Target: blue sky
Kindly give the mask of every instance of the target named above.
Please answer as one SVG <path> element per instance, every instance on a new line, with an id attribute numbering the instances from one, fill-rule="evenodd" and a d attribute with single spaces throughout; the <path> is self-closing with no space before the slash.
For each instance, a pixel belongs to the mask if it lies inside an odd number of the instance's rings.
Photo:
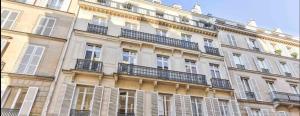
<path id="1" fill-rule="evenodd" d="M 256 20 L 257 25 L 260 27 L 271 29 L 278 27 L 285 33 L 300 37 L 299 36 L 299 0 L 199 0 L 202 10 L 203 14 L 209 13 L 215 16 L 243 23 L 245 23 L 252 19 Z M 184 9 L 189 10 L 193 7 L 194 3 L 198 0 L 162 0 L 163 4 L 170 5 L 176 3 L 182 5 Z"/>

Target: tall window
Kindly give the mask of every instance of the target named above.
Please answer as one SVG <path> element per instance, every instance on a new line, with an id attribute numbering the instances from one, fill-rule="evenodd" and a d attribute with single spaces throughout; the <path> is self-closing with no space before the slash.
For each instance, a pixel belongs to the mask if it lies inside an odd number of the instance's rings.
<path id="1" fill-rule="evenodd" d="M 158 99 L 158 115 L 161 116 L 167 116 L 171 115 L 171 97 L 172 97 L 171 95 L 159 94 Z"/>
<path id="2" fill-rule="evenodd" d="M 204 45 L 209 47 L 213 47 L 213 42 L 212 44 L 213 40 L 209 39 L 204 39 Z"/>
<path id="3" fill-rule="evenodd" d="M 235 38 L 233 35 L 229 35 L 228 33 L 227 37 L 228 41 L 231 46 L 237 46 Z"/>
<path id="4" fill-rule="evenodd" d="M 267 85 L 268 85 L 269 89 L 271 92 L 276 91 L 275 87 L 274 86 L 274 82 L 270 81 L 266 81 Z"/>
<path id="5" fill-rule="evenodd" d="M 162 36 L 166 37 L 167 35 L 167 30 L 160 29 L 156 29 L 156 35 Z"/>
<path id="6" fill-rule="evenodd" d="M 75 98 L 76 102 L 74 103 L 76 103 L 75 108 L 77 110 L 90 110 L 90 108 L 92 100 L 93 95 L 94 87 L 90 86 L 77 86 L 75 96 L 76 100 Z"/>
<path id="7" fill-rule="evenodd" d="M 170 59 L 166 56 L 162 56 L 158 55 L 157 58 L 157 68 L 161 69 L 165 69 L 168 70 L 169 69 L 168 66 L 169 68 L 168 59 Z"/>
<path id="8" fill-rule="evenodd" d="M 196 62 L 191 60 L 185 60 L 185 65 L 187 74 L 188 73 L 192 73 L 197 74 Z"/>
<path id="9" fill-rule="evenodd" d="M 14 109 L 20 109 L 24 100 L 25 96 L 27 92 L 28 88 L 13 87 L 9 87 L 11 88 L 8 88 L 8 92 L 9 91 L 6 97 L 5 98 L 3 108 Z M 2 104 L 2 101 L 1 102 Z"/>
<path id="10" fill-rule="evenodd" d="M 44 16 L 45 17 L 41 17 L 39 20 L 39 22 L 35 30 L 35 34 L 43 35 L 47 36 L 51 36 L 50 35 L 54 27 L 56 20 L 55 18 Z"/>
<path id="11" fill-rule="evenodd" d="M 289 73 L 289 69 L 286 63 L 284 62 L 280 62 L 280 66 L 284 73 Z"/>
<path id="12" fill-rule="evenodd" d="M 251 89 L 249 83 L 249 79 L 244 77 L 241 77 L 241 78 L 243 85 L 243 89 L 244 87 L 246 91 L 251 92 Z"/>
<path id="13" fill-rule="evenodd" d="M 228 101 L 219 100 L 219 105 L 221 113 L 221 116 L 230 116 L 229 111 Z"/>
<path id="14" fill-rule="evenodd" d="M 101 46 L 99 45 L 89 44 L 88 43 L 86 47 L 85 58 L 86 60 L 99 61 L 100 61 Z"/>
<path id="15" fill-rule="evenodd" d="M 210 63 L 209 66 L 210 64 L 210 69 L 212 77 L 213 78 L 221 78 L 219 69 L 219 65 L 217 64 Z"/>
<path id="16" fill-rule="evenodd" d="M 198 97 L 191 97 L 192 109 L 192 116 L 203 116 L 202 103 L 202 99 Z"/>
<path id="17" fill-rule="evenodd" d="M 12 11 L 7 9 L 1 8 L 1 28 L 4 29 L 11 29 L 16 20 L 17 17 L 19 13 L 15 11 Z"/>
<path id="18" fill-rule="evenodd" d="M 130 22 L 125 22 L 125 28 L 131 30 L 138 30 L 137 24 L 129 23 Z"/>
<path id="19" fill-rule="evenodd" d="M 257 58 L 259 67 L 263 69 L 268 69 L 265 59 L 261 58 Z"/>
<path id="20" fill-rule="evenodd" d="M 241 58 L 241 54 L 239 54 L 233 53 L 233 59 L 236 65 L 243 65 Z"/>
<path id="21" fill-rule="evenodd" d="M 261 110 L 257 109 L 252 109 L 252 115 L 255 116 L 262 116 Z"/>
<path id="22" fill-rule="evenodd" d="M 297 85 L 294 85 L 292 84 L 290 85 L 292 90 L 294 94 L 300 94 L 299 88 L 297 88 Z"/>
<path id="23" fill-rule="evenodd" d="M 123 53 L 123 63 L 132 64 L 137 64 L 136 52 L 130 51 L 128 50 L 124 50 Z"/>
<path id="24" fill-rule="evenodd" d="M 94 15 L 93 15 L 92 19 L 92 23 L 96 25 L 104 26 L 108 25 L 106 23 L 106 19 L 105 18 Z"/>
<path id="25" fill-rule="evenodd" d="M 181 36 L 182 40 L 187 41 L 191 41 L 191 37 L 193 36 L 186 34 L 181 34 Z"/>
<path id="26" fill-rule="evenodd" d="M 135 95 L 135 91 L 124 90 L 120 90 L 119 95 L 119 114 L 122 115 L 122 114 L 127 115 L 125 114 L 130 115 L 130 114 L 133 115 L 134 113 L 134 103 Z"/>
<path id="27" fill-rule="evenodd" d="M 252 48 L 253 49 L 259 48 L 258 47 L 256 43 L 256 40 L 254 39 L 250 39 L 252 38 L 249 39 L 250 43 L 249 43 Z"/>
<path id="28" fill-rule="evenodd" d="M 49 3 L 48 1 L 47 7 L 55 9 L 60 9 L 64 1 L 65 0 L 49 0 Z"/>
<path id="29" fill-rule="evenodd" d="M 29 45 L 26 50 L 24 55 L 19 66 L 17 70 L 17 73 L 25 74 L 34 75 L 38 66 L 42 56 L 45 48 L 41 46 L 33 45 Z"/>

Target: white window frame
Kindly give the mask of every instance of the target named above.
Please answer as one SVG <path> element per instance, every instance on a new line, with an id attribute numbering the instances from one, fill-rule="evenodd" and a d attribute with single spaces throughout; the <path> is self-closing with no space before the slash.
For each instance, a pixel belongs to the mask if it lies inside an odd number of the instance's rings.
<path id="1" fill-rule="evenodd" d="M 213 47 L 213 40 L 209 39 L 204 39 L 204 45 L 209 47 Z"/>
<path id="2" fill-rule="evenodd" d="M 158 94 L 158 99 L 160 99 L 162 98 L 162 103 L 163 101 L 162 105 L 163 104 L 162 108 L 163 110 L 162 111 L 164 112 L 160 112 L 160 109 L 158 113 L 159 115 L 160 116 L 161 113 L 163 113 L 163 115 L 171 115 L 169 111 L 173 110 L 172 109 L 172 102 L 171 104 L 172 100 L 172 97 L 174 96 L 163 94 Z M 168 99 L 167 101 L 167 97 L 170 97 L 169 101 Z M 168 100 L 170 104 L 167 104 Z M 161 100 L 157 100 L 159 101 Z M 159 102 L 158 104 L 160 104 Z"/>
<path id="3" fill-rule="evenodd" d="M 44 18 L 48 18 L 47 19 L 45 26 L 44 24 L 41 32 L 39 35 L 50 36 L 52 35 L 52 32 L 55 26 L 56 22 L 56 18 L 47 16 L 41 16 L 38 21 L 35 27 L 34 32 L 35 34 L 39 34 L 37 32 L 37 30 L 40 25 L 39 25 L 41 20 Z M 54 21 L 53 25 L 49 34 L 50 35 L 44 35 L 44 32 L 48 23 L 50 19 L 53 19 Z"/>
<path id="4" fill-rule="evenodd" d="M 234 36 L 229 34 L 227 36 L 228 41 L 231 46 L 237 46 L 236 40 Z"/>
<path id="5" fill-rule="evenodd" d="M 49 0 L 47 4 L 48 7 L 56 9 L 61 9 L 64 2 L 64 0 Z M 53 6 L 52 2 L 55 1 L 54 5 Z"/>
<path id="6" fill-rule="evenodd" d="M 243 88 L 244 87 L 246 91 L 251 92 L 252 92 L 249 81 L 249 78 L 241 77 L 241 80 L 243 84 Z"/>
<path id="7" fill-rule="evenodd" d="M 91 57 L 92 55 L 91 59 L 87 59 L 85 60 L 97 61 L 101 61 L 101 59 L 102 53 L 101 55 L 102 51 L 101 53 L 102 49 L 102 46 L 101 45 L 91 44 L 86 44 L 85 52 L 85 56 L 84 57 L 85 59 L 87 54 L 86 53 L 87 51 L 91 51 L 92 53 Z M 97 46 L 99 48 L 100 48 L 99 54 L 99 58 L 97 59 L 98 58 L 94 58 L 94 55 L 96 51 Z M 88 49 L 88 46 L 91 45 L 92 49 Z"/>
<path id="8" fill-rule="evenodd" d="M 185 62 L 186 72 L 189 73 L 197 74 L 198 73 L 197 64 L 196 66 L 196 61 L 189 60 L 185 60 Z M 193 72 L 192 68 L 193 69 L 194 67 L 196 72 Z M 190 72 L 187 71 L 189 68 Z"/>
<path id="9" fill-rule="evenodd" d="M 167 70 L 170 70 L 170 68 L 169 64 L 170 66 L 169 61 L 169 57 L 160 55 L 157 55 L 157 69 L 159 65 L 159 61 L 160 62 L 162 67 L 160 68 L 165 69 L 165 67 L 167 67 Z M 166 66 L 165 65 L 166 62 Z"/>
<path id="10" fill-rule="evenodd" d="M 156 31 L 156 35 L 163 36 L 163 37 L 167 37 L 167 30 L 162 29 L 158 29 L 157 27 Z"/>
<path id="11" fill-rule="evenodd" d="M 122 57 L 122 62 L 128 64 L 132 64 L 136 65 L 137 63 L 137 52 L 129 50 L 123 50 Z M 128 61 L 125 61 L 124 58 L 125 55 L 128 57 Z M 128 52 L 127 56 L 126 54 L 123 53 Z M 132 60 L 133 58 L 133 62 Z"/>
<path id="12" fill-rule="evenodd" d="M 236 65 L 239 64 L 240 65 L 244 65 L 241 59 L 241 54 L 233 53 L 233 59 Z"/>
<path id="13" fill-rule="evenodd" d="M 203 99 L 199 101 L 199 99 L 202 99 L 198 97 L 191 97 L 191 101 L 193 106 L 193 102 L 194 102 L 196 106 L 195 105 L 196 109 L 196 113 L 195 115 L 192 107 L 192 116 L 203 116 L 203 113 L 204 113 L 203 110 L 204 106 L 203 108 Z M 199 113 L 198 108 L 201 107 L 201 110 L 202 112 L 200 112 Z M 197 105 L 200 104 L 201 104 L 201 106 Z"/>
<path id="14" fill-rule="evenodd" d="M 95 88 L 88 86 L 77 86 L 76 89 L 76 95 L 75 93 L 76 100 L 75 98 L 73 105 L 74 103 L 74 109 L 79 110 L 84 110 L 84 107 L 86 103 L 85 102 L 85 101 L 87 94 L 92 94 L 90 95 L 94 96 L 94 91 L 90 92 L 92 93 L 87 93 L 87 89 L 91 88 L 94 89 L 95 89 Z M 83 94 L 82 101 L 80 105 L 80 109 L 76 109 L 77 103 L 78 98 L 79 94 L 83 92 L 80 92 L 79 87 L 84 88 Z M 91 106 L 87 109 L 91 110 L 92 102 L 93 102 L 92 100 L 89 106 Z"/>
<path id="15" fill-rule="evenodd" d="M 122 92 L 126 92 L 126 95 L 125 95 L 125 114 L 127 114 L 128 113 L 128 99 L 129 99 L 129 92 L 130 90 L 124 90 L 124 91 L 122 91 Z M 137 92 L 135 91 L 134 96 L 132 96 L 134 99 L 136 99 L 135 93 Z M 132 110 L 135 111 L 135 106 L 133 106 L 133 109 Z M 119 97 L 123 96 L 123 95 L 119 95 Z M 119 103 L 120 103 L 120 100 L 119 100 Z M 135 105 L 135 103 L 132 104 Z M 118 91 L 121 92 L 121 91 Z M 118 110 L 119 110 L 119 107 Z M 134 101 L 135 102 L 135 100 Z M 120 93 L 119 93 L 120 94 Z M 120 98 L 119 98 L 120 99 Z"/>
<path id="16" fill-rule="evenodd" d="M 138 24 L 133 23 L 129 22 L 125 22 L 125 28 L 131 30 L 136 30 L 134 31 L 140 30 L 138 28 Z"/>
<path id="17" fill-rule="evenodd" d="M 217 78 L 221 78 L 221 74 L 220 73 L 219 67 L 217 67 L 220 65 L 211 63 L 210 66 L 210 71 L 211 71 L 215 72 L 213 74 L 215 75 L 212 75 L 212 79 L 213 77 Z M 217 73 L 218 71 L 219 75 Z M 218 65 L 218 66 L 217 66 L 217 65 Z"/>
<path id="18" fill-rule="evenodd" d="M 264 58 L 257 58 L 259 67 L 265 69 L 270 69 L 267 67 L 266 60 Z"/>
<path id="19" fill-rule="evenodd" d="M 104 17 L 99 16 L 95 15 L 93 15 L 92 18 L 92 24 L 103 26 L 107 26 L 107 19 Z"/>
<path id="20" fill-rule="evenodd" d="M 182 33 L 181 36 L 181 38 L 182 40 L 191 42 L 192 38 L 192 35 Z"/>
<path id="21" fill-rule="evenodd" d="M 220 113 L 225 115 L 222 116 L 230 116 L 229 107 L 229 102 L 227 101 L 223 101 L 219 100 Z"/>
<path id="22" fill-rule="evenodd" d="M 8 16 L 6 19 L 4 19 L 3 23 L 1 25 L 1 29 L 2 29 L 4 25 L 5 25 L 8 20 L 8 17 L 13 13 L 11 12 L 16 12 L 17 14 L 17 15 L 10 27 L 7 29 L 12 29 L 13 25 L 14 26 L 17 19 L 20 13 L 20 11 L 13 10 L 4 8 L 1 9 L 1 13 L 2 15 L 3 11 L 6 11 L 4 10 L 9 11 Z"/>

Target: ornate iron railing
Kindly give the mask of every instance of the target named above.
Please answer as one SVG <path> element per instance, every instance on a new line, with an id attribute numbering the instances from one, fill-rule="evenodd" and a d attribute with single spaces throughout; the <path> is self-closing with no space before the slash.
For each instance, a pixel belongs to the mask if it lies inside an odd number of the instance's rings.
<path id="1" fill-rule="evenodd" d="M 20 109 L 11 109 L 5 108 L 1 108 L 1 116 L 18 116 L 19 110 Z"/>
<path id="2" fill-rule="evenodd" d="M 94 72 L 102 72 L 102 62 L 100 61 L 94 61 L 86 59 L 77 59 L 76 65 L 75 68 L 76 70 L 80 70 Z"/>
<path id="3" fill-rule="evenodd" d="M 207 46 L 204 46 L 206 53 L 208 54 L 220 56 L 220 53 L 218 48 L 211 47 Z"/>
<path id="4" fill-rule="evenodd" d="M 88 23 L 87 32 L 95 33 L 98 34 L 107 35 L 108 27 L 103 26 L 99 25 L 92 24 Z"/>
<path id="5" fill-rule="evenodd" d="M 255 93 L 250 91 L 245 91 L 245 92 L 247 99 L 252 100 L 256 100 Z"/>
<path id="6" fill-rule="evenodd" d="M 230 81 L 225 79 L 215 78 L 211 78 L 211 81 L 212 87 L 226 89 L 232 89 L 231 86 Z"/>
<path id="7" fill-rule="evenodd" d="M 300 94 L 295 94 L 282 92 L 274 91 L 272 93 L 271 91 L 271 96 L 273 100 L 273 101 L 288 102 L 293 102 L 300 103 Z"/>

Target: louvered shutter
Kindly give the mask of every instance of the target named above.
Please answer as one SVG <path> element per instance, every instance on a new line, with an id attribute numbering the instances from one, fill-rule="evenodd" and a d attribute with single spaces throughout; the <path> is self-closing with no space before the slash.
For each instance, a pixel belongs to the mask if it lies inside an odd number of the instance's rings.
<path id="1" fill-rule="evenodd" d="M 276 65 L 280 73 L 280 74 L 285 75 L 284 70 L 283 72 L 282 67 L 280 61 L 276 61 Z"/>
<path id="2" fill-rule="evenodd" d="M 192 106 L 191 101 L 191 97 L 189 96 L 183 96 L 184 105 L 184 109 L 183 116 L 185 115 L 186 116 L 192 116 L 192 107 L 191 109 Z"/>
<path id="3" fill-rule="evenodd" d="M 262 101 L 262 100 L 259 89 L 257 88 L 259 87 L 256 80 L 252 78 L 252 80 L 250 77 L 250 82 L 251 90 L 253 90 L 255 94 L 256 100 L 261 101 Z"/>
<path id="4" fill-rule="evenodd" d="M 288 65 L 288 70 L 290 70 L 290 74 L 291 73 L 293 77 L 296 77 L 300 75 L 295 72 L 295 68 L 293 67 L 292 66 L 290 63 L 286 63 L 287 67 Z M 299 64 L 298 63 L 298 65 L 299 65 Z"/>
<path id="5" fill-rule="evenodd" d="M 205 116 L 213 116 L 214 115 L 213 108 L 213 103 L 212 98 L 206 97 L 204 98 L 206 109 L 206 113 L 204 114 L 208 114 Z"/>
<path id="6" fill-rule="evenodd" d="M 220 112 L 219 102 L 218 98 L 214 98 L 213 101 L 214 112 L 215 116 L 221 116 L 221 110 Z"/>
<path id="7" fill-rule="evenodd" d="M 176 116 L 176 108 L 175 97 L 174 94 L 171 98 L 171 104 L 170 109 L 171 107 L 171 112 L 167 114 L 170 114 L 170 116 Z M 168 111 L 167 110 L 167 112 L 168 112 Z"/>
<path id="8" fill-rule="evenodd" d="M 117 116 L 118 104 L 119 89 L 117 88 L 111 88 L 110 99 L 109 108 L 108 115 L 111 116 Z"/>
<path id="9" fill-rule="evenodd" d="M 238 75 L 235 79 L 238 90 L 234 90 L 239 92 L 237 92 L 238 94 L 236 95 L 238 95 L 240 99 L 246 99 L 247 98 L 245 93 L 245 89 L 242 82 L 241 78 L 240 78 Z"/>
<path id="10" fill-rule="evenodd" d="M 249 107 L 245 107 L 246 113 L 247 111 L 248 116 L 253 116 L 252 113 L 251 108 Z"/>
<path id="11" fill-rule="evenodd" d="M 264 52 L 264 47 L 263 46 L 265 45 L 261 45 L 265 43 L 260 39 L 257 39 L 256 43 L 259 48 L 261 52 Z"/>
<path id="12" fill-rule="evenodd" d="M 59 116 L 69 116 L 70 114 L 71 107 L 74 94 L 76 85 L 74 84 L 66 84 L 64 85 L 65 89 L 65 92 L 63 98 L 62 104 L 60 109 Z"/>
<path id="13" fill-rule="evenodd" d="M 231 52 L 229 52 L 228 56 L 232 67 L 236 67 L 236 64 L 234 60 L 233 53 Z"/>
<path id="14" fill-rule="evenodd" d="M 182 105 L 183 105 L 181 101 L 182 101 L 182 99 L 181 95 L 175 94 L 174 97 L 175 103 L 176 115 L 181 116 L 183 115 L 182 107 L 183 109 Z"/>
<path id="15" fill-rule="evenodd" d="M 91 113 L 90 116 L 98 116 L 100 115 L 102 100 L 103 96 L 103 92 L 104 88 L 100 86 L 95 86 L 93 94 L 91 109 Z"/>
<path id="16" fill-rule="evenodd" d="M 224 51 L 225 60 L 229 63 L 231 67 L 235 67 L 235 65 L 233 61 L 232 57 L 230 57 L 230 52 L 228 52 Z"/>
<path id="17" fill-rule="evenodd" d="M 253 49 L 254 46 L 253 45 L 250 41 L 249 38 L 246 38 L 246 40 L 248 44 L 249 49 Z"/>
<path id="18" fill-rule="evenodd" d="M 135 100 L 135 116 L 143 116 L 144 114 L 144 91 L 140 90 L 138 90 L 136 91 Z"/>
<path id="19" fill-rule="evenodd" d="M 231 116 L 241 116 L 239 106 L 237 100 L 230 100 Z"/>
<path id="20" fill-rule="evenodd" d="M 261 71 L 261 69 L 259 65 L 257 60 L 259 60 L 255 57 L 253 57 L 253 60 L 258 71 Z"/>
<path id="21" fill-rule="evenodd" d="M 267 59 L 265 60 L 270 71 L 270 73 L 274 73 L 273 67 L 271 63 L 270 59 Z"/>
<path id="22" fill-rule="evenodd" d="M 159 104 L 158 101 L 159 103 L 158 98 L 158 94 L 156 93 L 151 93 L 151 110 L 152 116 L 158 116 L 158 108 Z"/>
<path id="23" fill-rule="evenodd" d="M 24 100 L 20 109 L 18 116 L 29 116 L 30 112 L 35 100 L 36 96 L 38 92 L 38 87 L 29 87 L 24 99 Z"/>

